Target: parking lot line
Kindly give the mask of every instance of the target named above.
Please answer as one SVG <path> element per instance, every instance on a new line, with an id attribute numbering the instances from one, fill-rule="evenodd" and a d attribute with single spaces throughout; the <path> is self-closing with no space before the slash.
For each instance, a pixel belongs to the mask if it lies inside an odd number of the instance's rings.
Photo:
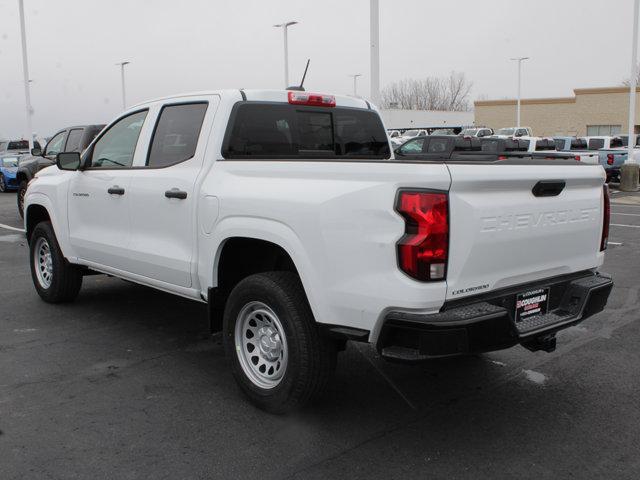
<path id="1" fill-rule="evenodd" d="M 612 223 L 609 225 L 614 226 L 623 227 L 636 228 L 640 228 L 640 225 L 635 225 L 617 224 Z"/>
<path id="2" fill-rule="evenodd" d="M 612 212 L 611 213 L 612 215 L 616 215 L 633 216 L 640 216 L 640 214 L 630 213 Z"/>
<path id="3" fill-rule="evenodd" d="M 10 230 L 24 233 L 25 231 L 24 229 L 18 228 L 3 224 L 0 223 L 0 228 L 2 228 Z"/>

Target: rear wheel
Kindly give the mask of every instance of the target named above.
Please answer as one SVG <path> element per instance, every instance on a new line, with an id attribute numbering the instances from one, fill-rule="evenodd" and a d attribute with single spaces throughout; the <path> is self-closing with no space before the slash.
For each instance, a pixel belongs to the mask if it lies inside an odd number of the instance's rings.
<path id="1" fill-rule="evenodd" d="M 17 192 L 17 203 L 18 209 L 20 216 L 24 218 L 24 198 L 26 193 L 27 187 L 27 182 L 26 180 L 22 180 L 19 185 L 19 188 Z"/>
<path id="2" fill-rule="evenodd" d="M 32 279 L 37 292 L 44 301 L 51 303 L 58 303 L 72 301 L 78 296 L 82 283 L 82 272 L 78 267 L 71 264 L 65 259 L 59 246 L 50 222 L 41 222 L 35 228 L 30 240 L 30 259 Z"/>
<path id="3" fill-rule="evenodd" d="M 290 272 L 268 272 L 250 276 L 241 281 L 232 291 L 226 303 L 224 318 L 224 342 L 227 355 L 232 364 L 233 374 L 241 388 L 253 403 L 260 408 L 273 413 L 283 413 L 303 405 L 322 392 L 335 367 L 336 355 L 335 344 L 320 335 L 298 276 Z"/>
<path id="4" fill-rule="evenodd" d="M 0 193 L 2 193 L 6 192 L 7 188 L 5 179 L 3 174 L 1 172 L 0 174 Z"/>

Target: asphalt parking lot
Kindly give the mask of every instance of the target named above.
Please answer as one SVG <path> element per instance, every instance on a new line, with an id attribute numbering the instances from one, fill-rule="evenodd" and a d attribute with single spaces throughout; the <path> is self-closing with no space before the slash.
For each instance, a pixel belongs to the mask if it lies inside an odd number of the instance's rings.
<path id="1" fill-rule="evenodd" d="M 352 479 L 425 478 L 468 479 L 525 478 L 640 478 L 640 195 L 613 194 L 610 248 L 603 271 L 613 274 L 616 284 L 606 311 L 560 333 L 555 353 L 529 352 L 520 347 L 484 355 L 409 366 L 385 363 L 366 345 L 352 345 L 339 357 L 336 377 L 322 402 L 290 416 L 271 416 L 252 407 L 242 396 L 226 365 L 221 344 L 207 335 L 206 306 L 105 276 L 89 276 L 76 303 L 56 306 L 43 303 L 33 289 L 28 266 L 27 245 L 21 233 L 4 227 L 21 227 L 13 194 L 0 194 L 0 289 L 0 479 L 61 478 L 157 479 L 208 478 L 348 478 Z"/>

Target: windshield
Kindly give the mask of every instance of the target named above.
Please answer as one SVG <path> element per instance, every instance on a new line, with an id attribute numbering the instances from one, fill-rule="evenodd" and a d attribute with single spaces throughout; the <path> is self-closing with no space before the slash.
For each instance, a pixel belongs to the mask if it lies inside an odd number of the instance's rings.
<path id="1" fill-rule="evenodd" d="M 497 134 L 500 135 L 513 136 L 515 133 L 516 129 L 514 128 L 503 128 L 498 130 Z"/>
<path id="2" fill-rule="evenodd" d="M 7 167 L 9 168 L 18 166 L 18 158 L 16 157 L 7 157 L 3 159 L 0 159 L 0 163 L 3 167 Z"/>
<path id="3" fill-rule="evenodd" d="M 8 143 L 8 150 L 28 150 L 29 148 L 29 142 L 25 140 L 21 140 L 17 141 L 12 141 Z"/>
<path id="4" fill-rule="evenodd" d="M 416 129 L 412 130 L 409 130 L 404 132 L 403 136 L 407 137 L 411 137 L 419 135 L 418 134 L 418 130 Z"/>
<path id="5" fill-rule="evenodd" d="M 466 136 L 475 136 L 478 131 L 478 129 L 464 129 L 461 133 L 461 135 Z"/>

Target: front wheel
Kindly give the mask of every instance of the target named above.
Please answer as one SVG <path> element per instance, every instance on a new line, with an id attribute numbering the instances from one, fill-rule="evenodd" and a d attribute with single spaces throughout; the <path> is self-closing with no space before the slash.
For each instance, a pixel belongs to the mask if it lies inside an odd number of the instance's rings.
<path id="1" fill-rule="evenodd" d="M 42 299 L 49 303 L 58 303 L 72 301 L 78 296 L 82 283 L 82 272 L 78 267 L 71 264 L 65 259 L 59 246 L 52 226 L 50 222 L 41 222 L 35 227 L 30 240 L 30 260 L 32 279 L 37 292 Z"/>
<path id="2" fill-rule="evenodd" d="M 335 368 L 336 354 L 335 345 L 320 334 L 305 295 L 299 276 L 290 272 L 268 272 L 250 276 L 241 281 L 232 291 L 226 303 L 223 326 L 225 351 L 231 363 L 234 376 L 243 391 L 257 407 L 273 413 L 283 413 L 303 405 L 322 392 Z"/>
<path id="3" fill-rule="evenodd" d="M 26 180 L 22 180 L 19 185 L 19 187 L 17 193 L 17 204 L 19 213 L 22 218 L 24 218 L 24 198 L 26 193 L 27 187 L 27 182 Z"/>

